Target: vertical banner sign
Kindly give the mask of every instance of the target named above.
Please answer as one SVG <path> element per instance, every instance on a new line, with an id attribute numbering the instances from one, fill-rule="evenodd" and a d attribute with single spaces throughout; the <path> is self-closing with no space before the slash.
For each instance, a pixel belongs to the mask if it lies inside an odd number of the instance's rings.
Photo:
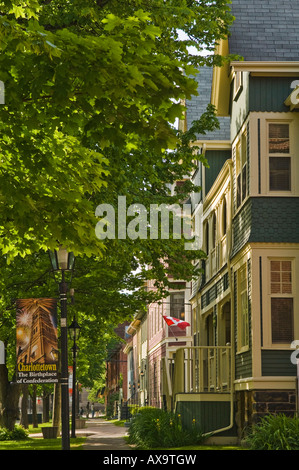
<path id="1" fill-rule="evenodd" d="M 68 383 L 69 391 L 69 395 L 70 401 L 72 397 L 73 385 L 73 368 L 72 366 L 68 366 Z"/>
<path id="2" fill-rule="evenodd" d="M 16 328 L 17 378 L 17 382 L 25 384 L 55 383 L 58 382 L 58 346 L 57 323 L 57 299 L 43 298 L 37 299 L 18 299 L 16 302 Z"/>

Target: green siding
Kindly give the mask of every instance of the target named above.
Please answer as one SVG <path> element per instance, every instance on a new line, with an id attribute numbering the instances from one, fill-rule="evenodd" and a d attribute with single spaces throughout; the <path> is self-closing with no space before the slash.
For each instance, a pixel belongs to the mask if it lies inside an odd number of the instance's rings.
<path id="1" fill-rule="evenodd" d="M 203 309 L 208 306 L 211 302 L 218 298 L 221 294 L 227 290 L 229 286 L 229 277 L 227 272 L 220 280 L 213 284 L 213 286 L 206 292 L 201 296 L 201 308 Z"/>
<path id="2" fill-rule="evenodd" d="M 258 197 L 248 199 L 240 210 L 233 219 L 233 245 L 232 256 L 239 252 L 248 242 L 287 243 L 299 243 L 299 198 L 295 197 Z"/>
<path id="3" fill-rule="evenodd" d="M 232 257 L 245 246 L 249 239 L 251 231 L 252 219 L 252 209 L 251 207 L 252 203 L 252 199 L 248 199 L 244 204 L 237 214 L 233 219 L 232 223 L 233 227 L 233 242 Z"/>
<path id="4" fill-rule="evenodd" d="M 211 188 L 217 177 L 224 164 L 227 160 L 231 158 L 231 151 L 211 150 L 206 150 L 206 157 L 210 168 L 205 168 L 205 193 L 207 194 Z"/>
<path id="5" fill-rule="evenodd" d="M 249 107 L 250 111 L 279 112 L 289 112 L 289 107 L 285 106 L 284 102 L 292 91 L 291 84 L 297 77 L 251 77 L 250 78 Z"/>
<path id="6" fill-rule="evenodd" d="M 193 426 L 193 419 L 195 419 L 195 423 L 198 429 L 205 433 L 226 427 L 230 425 L 230 401 L 179 401 L 176 408 L 176 412 L 181 415 L 182 424 L 184 428 L 189 429 Z M 226 432 L 220 435 L 235 435 L 235 431 L 233 427 L 232 430 Z"/>
<path id="7" fill-rule="evenodd" d="M 260 197 L 258 198 L 251 198 L 251 226 L 251 232 L 249 241 L 254 242 L 267 242 L 272 243 L 276 242 L 295 243 L 299 242 L 299 197 Z"/>
<path id="8" fill-rule="evenodd" d="M 252 357 L 250 349 L 249 351 L 242 353 L 236 355 L 235 362 L 235 377 L 236 379 L 240 379 L 247 378 L 252 376 Z"/>
<path id="9" fill-rule="evenodd" d="M 286 351 L 280 350 L 282 351 L 272 350 L 262 350 L 262 376 L 296 376 L 297 372 L 296 365 L 292 364 L 291 359 L 291 351 Z"/>

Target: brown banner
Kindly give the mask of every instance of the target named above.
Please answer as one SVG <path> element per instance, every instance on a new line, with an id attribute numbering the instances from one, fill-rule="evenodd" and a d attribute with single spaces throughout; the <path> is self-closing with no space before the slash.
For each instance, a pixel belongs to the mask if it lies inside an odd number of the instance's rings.
<path id="1" fill-rule="evenodd" d="M 17 382 L 27 384 L 33 383 L 37 384 L 44 383 L 53 383 L 58 382 L 58 348 L 57 325 L 57 299 L 45 298 L 38 299 L 18 299 L 16 302 L 16 328 L 17 378 Z"/>

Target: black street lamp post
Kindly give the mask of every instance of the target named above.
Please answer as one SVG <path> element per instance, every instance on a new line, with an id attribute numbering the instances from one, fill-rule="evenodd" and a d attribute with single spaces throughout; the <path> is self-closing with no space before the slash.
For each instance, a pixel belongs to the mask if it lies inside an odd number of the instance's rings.
<path id="1" fill-rule="evenodd" d="M 74 315 L 72 322 L 69 327 L 69 331 L 73 341 L 72 351 L 73 355 L 73 369 L 72 392 L 72 416 L 71 437 L 74 438 L 76 437 L 76 408 L 77 404 L 76 399 L 76 391 L 77 393 L 76 384 L 76 361 L 77 353 L 79 349 L 75 340 L 79 339 L 80 333 L 80 326 L 77 322 Z"/>
<path id="2" fill-rule="evenodd" d="M 60 381 L 61 385 L 61 421 L 62 443 L 62 450 L 70 450 L 69 417 L 69 403 L 68 380 L 68 343 L 67 320 L 67 292 L 68 286 L 65 279 L 65 272 L 73 270 L 75 259 L 73 253 L 68 253 L 66 249 L 61 248 L 57 251 L 49 251 L 49 253 L 52 265 L 53 271 L 57 272 L 57 271 L 61 272 L 61 280 L 59 284 L 59 290 L 61 310 L 61 377 Z"/>

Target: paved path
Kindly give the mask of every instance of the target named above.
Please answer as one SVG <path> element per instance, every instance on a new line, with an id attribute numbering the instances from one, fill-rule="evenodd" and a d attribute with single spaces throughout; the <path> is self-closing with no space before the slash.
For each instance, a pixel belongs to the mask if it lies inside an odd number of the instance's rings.
<path id="1" fill-rule="evenodd" d="M 86 422 L 86 428 L 81 430 L 77 432 L 77 435 L 88 435 L 85 443 L 83 446 L 83 450 L 133 450 L 126 442 L 124 438 L 128 431 L 127 427 L 117 426 L 103 419 L 91 419 Z"/>
<path id="2" fill-rule="evenodd" d="M 87 419 L 85 428 L 76 430 L 76 437 L 86 436 L 86 441 L 81 450 L 100 450 L 104 451 L 115 450 L 133 450 L 126 442 L 124 438 L 128 431 L 128 427 L 117 426 L 104 419 L 96 418 L 92 419 Z M 38 434 L 29 434 L 30 437 L 43 437 L 42 433 Z"/>

